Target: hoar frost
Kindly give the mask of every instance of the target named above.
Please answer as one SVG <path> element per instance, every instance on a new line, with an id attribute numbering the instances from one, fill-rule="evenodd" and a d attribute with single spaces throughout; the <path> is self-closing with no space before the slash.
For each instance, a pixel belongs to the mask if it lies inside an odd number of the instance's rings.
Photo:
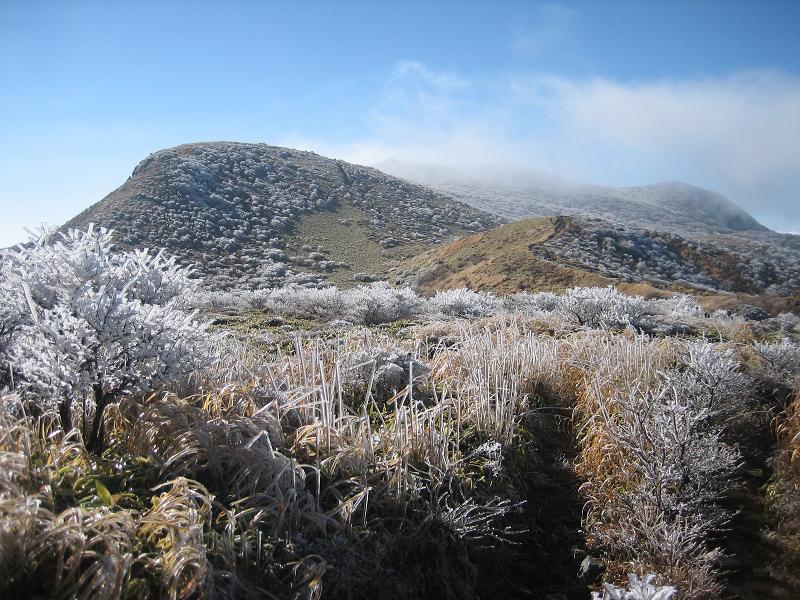
<path id="1" fill-rule="evenodd" d="M 71 429 L 76 408 L 82 420 L 87 447 L 96 449 L 100 440 L 103 412 L 106 406 L 126 395 L 147 393 L 160 385 L 183 378 L 210 361 L 209 337 L 204 326 L 178 307 L 178 300 L 194 289 L 187 270 L 162 254 L 144 250 L 116 253 L 112 250 L 111 231 L 90 226 L 87 231 L 70 230 L 65 233 L 46 231 L 32 237 L 30 243 L 6 252 L 0 266 L 0 304 L 3 309 L 3 345 L 19 387 L 57 404 L 64 428 Z M 88 419 L 94 413 L 90 431 Z"/>

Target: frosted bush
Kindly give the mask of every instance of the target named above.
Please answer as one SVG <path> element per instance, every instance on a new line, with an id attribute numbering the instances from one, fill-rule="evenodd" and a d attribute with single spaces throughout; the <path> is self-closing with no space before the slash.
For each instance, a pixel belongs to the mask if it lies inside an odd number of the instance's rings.
<path id="1" fill-rule="evenodd" d="M 633 459 L 628 468 L 636 475 L 636 489 L 629 491 L 631 508 L 622 519 L 629 521 L 644 539 L 648 539 L 647 549 L 654 554 L 662 552 L 672 529 L 690 527 L 695 538 L 670 552 L 688 561 L 695 545 L 724 524 L 729 516 L 715 501 L 734 484 L 731 479 L 739 461 L 738 453 L 721 440 L 720 431 L 711 429 L 709 424 L 717 421 L 717 412 L 697 402 L 685 388 L 668 381 L 659 391 L 632 391 L 628 401 L 620 403 L 619 419 L 611 421 L 610 431 L 621 448 Z M 660 531 L 649 525 L 655 515 L 663 525 Z"/>
<path id="2" fill-rule="evenodd" d="M 236 292 L 206 292 L 195 294 L 188 303 L 193 306 L 205 308 L 240 309 L 258 309 L 284 314 L 321 319 L 345 320 L 365 325 L 373 325 L 411 318 L 421 314 L 425 302 L 409 288 L 394 288 L 383 282 L 376 282 L 369 286 L 362 286 L 348 290 L 340 290 L 335 287 L 314 288 L 291 285 L 279 289 Z"/>
<path id="3" fill-rule="evenodd" d="M 772 344 L 757 342 L 753 345 L 754 350 L 763 358 L 765 364 L 762 373 L 764 377 L 770 381 L 789 388 L 794 387 L 800 374 L 800 344 L 784 337 L 779 343 Z"/>
<path id="4" fill-rule="evenodd" d="M 250 297 L 247 293 L 227 292 L 216 292 L 204 290 L 190 294 L 183 302 L 188 307 L 208 310 L 235 311 L 239 311 L 251 307 Z"/>
<path id="5" fill-rule="evenodd" d="M 592 592 L 592 600 L 669 600 L 677 594 L 677 590 L 672 586 L 657 586 L 651 583 L 656 575 L 647 575 L 642 581 L 634 574 L 629 574 L 629 583 L 628 590 L 606 583 L 602 595 L 597 592 Z"/>
<path id="6" fill-rule="evenodd" d="M 700 306 L 695 298 L 687 294 L 675 294 L 671 298 L 661 299 L 652 299 L 646 301 L 646 309 L 649 314 L 663 315 L 679 321 L 690 319 L 700 319 L 705 317 L 705 310 Z"/>
<path id="7" fill-rule="evenodd" d="M 369 286 L 361 286 L 342 293 L 346 303 L 345 318 L 364 325 L 372 325 L 391 322 L 414 317 L 423 306 L 423 302 L 415 292 L 408 287 L 400 288 L 394 288 L 383 282 L 376 282 Z"/>
<path id="8" fill-rule="evenodd" d="M 430 301 L 431 308 L 444 316 L 468 318 L 474 318 L 488 316 L 498 311 L 501 306 L 501 301 L 491 294 L 473 291 L 463 288 L 438 292 Z"/>
<path id="9" fill-rule="evenodd" d="M 776 320 L 781 326 L 785 331 L 791 331 L 797 328 L 800 324 L 800 317 L 792 312 L 784 312 L 777 315 Z"/>
<path id="10" fill-rule="evenodd" d="M 645 314 L 646 304 L 645 300 L 640 296 L 631 297 L 618 292 L 611 287 L 603 288 L 574 287 L 568 290 L 560 297 L 559 310 L 577 321 L 579 325 L 594 327 L 615 326 L 622 326 L 635 323 Z"/>
<path id="11" fill-rule="evenodd" d="M 535 316 L 542 313 L 549 313 L 557 310 L 560 305 L 560 297 L 552 292 L 542 292 L 534 293 L 520 292 L 503 297 L 503 305 L 506 310 L 515 313 L 523 314 L 529 316 Z"/>
<path id="12" fill-rule="evenodd" d="M 314 289 L 295 287 L 289 287 L 272 291 L 263 303 L 264 307 L 279 313 L 287 313 L 307 317 L 314 317 L 324 319 L 338 318 L 343 315 L 347 305 L 346 299 L 343 293 L 334 287 Z"/>
<path id="13" fill-rule="evenodd" d="M 731 514 L 719 501 L 737 484 L 735 476 L 742 460 L 739 452 L 726 441 L 728 430 L 746 408 L 746 402 L 751 393 L 751 380 L 743 374 L 732 350 L 719 351 L 708 342 L 694 342 L 681 347 L 676 357 L 678 364 L 673 369 L 651 370 L 653 379 L 648 383 L 639 375 L 625 386 L 615 385 L 609 396 L 598 394 L 598 420 L 608 440 L 612 440 L 620 457 L 614 479 L 618 489 L 592 510 L 590 526 L 602 540 L 631 559 L 631 549 L 635 548 L 635 561 L 661 569 L 672 576 L 684 569 L 697 589 L 714 589 L 712 560 L 721 553 L 707 545 L 730 520 Z"/>
<path id="14" fill-rule="evenodd" d="M 733 349 L 717 350 L 713 344 L 705 341 L 689 342 L 680 357 L 682 365 L 679 369 L 666 372 L 666 381 L 678 390 L 683 403 L 699 413 L 705 410 L 709 411 L 709 417 L 724 422 L 745 409 L 748 398 L 752 395 L 752 380 L 740 371 L 740 364 Z"/>
<path id="15" fill-rule="evenodd" d="M 455 506 L 441 506 L 436 508 L 426 520 L 433 521 L 448 527 L 458 539 L 467 540 L 476 547 L 491 548 L 496 547 L 498 542 L 503 542 L 516 533 L 507 527 L 502 527 L 501 523 L 510 514 L 517 512 L 522 508 L 523 502 L 516 503 L 496 497 L 483 504 L 479 504 L 470 498 Z"/>
<path id="16" fill-rule="evenodd" d="M 739 322 L 743 323 L 744 319 L 731 314 L 729 311 L 722 309 L 718 309 L 709 314 L 709 319 L 717 321 L 726 321 Z"/>
<path id="17" fill-rule="evenodd" d="M 243 292 L 244 298 L 250 308 L 261 310 L 265 310 L 271 307 L 271 295 L 269 290 L 263 290 L 259 289 L 251 292 Z"/>
<path id="18" fill-rule="evenodd" d="M 503 451 L 502 444 L 496 441 L 487 441 L 476 448 L 469 456 L 487 460 L 483 470 L 493 477 L 497 477 L 501 474 L 503 467 Z"/>
<path id="19" fill-rule="evenodd" d="M 36 394 L 45 403 L 57 403 L 64 428 L 71 429 L 73 408 L 80 406 L 88 446 L 95 449 L 101 436 L 102 415 L 105 407 L 125 395 L 145 393 L 160 385 L 182 378 L 210 361 L 211 347 L 205 326 L 178 308 L 178 300 L 195 287 L 187 270 L 161 254 L 144 251 L 118 253 L 112 252 L 111 231 L 90 227 L 85 231 L 71 230 L 62 234 L 47 232 L 32 237 L 30 244 L 10 250 L 3 256 L 0 292 L 0 303 L 4 314 L 13 314 L 17 320 L 8 338 L 8 358 L 16 373 L 21 375 L 20 387 Z M 86 432 L 89 412 L 95 412 L 91 432 Z"/>

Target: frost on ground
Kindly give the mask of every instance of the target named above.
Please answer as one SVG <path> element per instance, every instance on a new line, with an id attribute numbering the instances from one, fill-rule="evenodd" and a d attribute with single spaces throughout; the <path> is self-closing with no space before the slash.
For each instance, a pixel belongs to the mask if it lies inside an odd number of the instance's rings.
<path id="1" fill-rule="evenodd" d="M 650 230 L 620 222 L 585 218 L 569 218 L 567 227 L 557 235 L 543 242 L 532 245 L 530 251 L 539 258 L 593 272 L 597 272 L 625 281 L 649 281 L 665 283 L 682 283 L 701 289 L 724 290 L 755 294 L 768 292 L 786 296 L 794 293 L 800 286 L 800 248 L 774 240 L 760 240 L 758 233 L 710 236 L 691 239 L 674 234 Z"/>
<path id="2" fill-rule="evenodd" d="M 180 598 L 398 598 L 587 597 L 663 600 L 716 598 L 737 591 L 724 563 L 741 497 L 752 493 L 775 514 L 768 543 L 783 544 L 779 559 L 769 566 L 770 586 L 791 598 L 800 523 L 795 509 L 800 498 L 797 319 L 789 315 L 753 322 L 726 313 L 708 314 L 688 295 L 653 301 L 604 288 L 500 297 L 459 289 L 426 298 L 379 283 L 350 290 L 292 288 L 236 294 L 191 293 L 186 271 L 161 254 L 113 252 L 106 230 L 42 236 L 3 257 L 0 290 L 3 377 L 0 412 L 0 592 L 3 597 Z M 745 466 L 760 432 L 770 437 L 764 481 L 748 488 Z M 252 330 L 209 327 L 199 315 L 267 315 Z M 588 554 L 606 570 L 588 585 L 577 580 L 578 563 Z M 554 473 L 574 481 L 576 496 L 542 494 Z M 564 528 L 572 526 L 576 546 L 560 548 Z M 762 557 L 750 556 L 748 568 L 757 568 Z"/>

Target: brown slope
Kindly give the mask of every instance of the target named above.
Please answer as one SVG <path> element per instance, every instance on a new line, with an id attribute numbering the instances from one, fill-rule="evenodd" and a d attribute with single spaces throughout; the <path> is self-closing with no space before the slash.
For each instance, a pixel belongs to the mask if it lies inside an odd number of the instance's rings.
<path id="1" fill-rule="evenodd" d="M 530 247 L 547 241 L 559 235 L 567 219 L 560 217 L 545 217 L 514 222 L 483 232 L 463 237 L 453 242 L 446 243 L 404 262 L 394 272 L 397 282 L 410 284 L 424 294 L 432 293 L 438 290 L 465 287 L 469 289 L 491 291 L 502 294 L 526 290 L 534 291 L 543 290 L 559 291 L 575 285 L 607 285 L 617 282 L 612 278 L 584 271 L 538 258 L 531 253 Z"/>
<path id="2" fill-rule="evenodd" d="M 704 294 L 711 305 L 723 306 L 745 301 L 775 309 L 784 306 L 796 291 L 793 287 L 800 269 L 795 265 L 777 267 L 762 256 L 749 256 L 670 234 L 619 225 L 596 219 L 569 217 L 545 217 L 514 222 L 443 244 L 401 264 L 393 273 L 396 281 L 413 285 L 422 293 L 429 294 L 438 290 L 465 287 L 504 294 L 522 290 L 537 291 L 560 291 L 569 287 L 614 285 L 630 293 L 661 295 L 674 291 Z"/>

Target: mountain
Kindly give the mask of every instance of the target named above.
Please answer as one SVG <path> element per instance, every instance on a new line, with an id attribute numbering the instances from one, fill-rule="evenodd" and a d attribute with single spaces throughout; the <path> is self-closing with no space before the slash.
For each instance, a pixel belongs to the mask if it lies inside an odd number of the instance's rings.
<path id="1" fill-rule="evenodd" d="M 445 243 L 403 262 L 392 273 L 397 282 L 411 285 L 423 293 L 458 287 L 507 293 L 524 290 L 561 290 L 575 285 L 600 286 L 612 284 L 641 293 L 656 289 L 701 293 L 723 292 L 752 295 L 788 296 L 800 290 L 800 253 L 777 253 L 770 256 L 761 252 L 750 252 L 751 246 L 724 248 L 673 234 L 591 218 L 560 216 L 521 220 Z"/>
<path id="2" fill-rule="evenodd" d="M 519 169 L 467 170 L 389 160 L 376 165 L 383 171 L 451 195 L 460 201 L 508 220 L 569 214 L 593 217 L 688 235 L 745 231 L 769 231 L 746 212 L 718 193 L 680 182 L 670 182 L 638 187 L 610 187 L 574 184 L 554 177 Z"/>
<path id="3" fill-rule="evenodd" d="M 451 196 L 384 174 L 378 170 L 291 149 L 258 144 L 213 142 L 189 144 L 155 152 L 140 163 L 127 181 L 100 201 L 66 223 L 64 227 L 84 227 L 92 222 L 115 230 L 117 243 L 124 247 L 160 247 L 184 261 L 194 263 L 209 287 L 221 289 L 273 286 L 291 282 L 312 286 L 325 279 L 341 285 L 354 284 L 354 277 L 364 280 L 382 276 L 391 261 L 413 255 L 440 242 L 499 224 L 501 219 L 454 200 Z"/>
<path id="4" fill-rule="evenodd" d="M 416 284 L 423 291 L 462 285 L 499 292 L 614 283 L 691 290 L 721 290 L 735 293 L 790 295 L 800 290 L 800 237 L 770 232 L 717 194 L 682 184 L 663 184 L 641 188 L 572 187 L 551 177 L 505 177 L 490 184 L 478 174 L 461 174 L 436 190 L 376 170 L 307 152 L 259 144 L 213 142 L 189 144 L 156 152 L 143 160 L 119 188 L 68 222 L 64 227 L 85 227 L 91 222 L 114 229 L 118 246 L 163 248 L 181 261 L 194 264 L 210 289 L 251 289 L 292 284 L 315 286 L 331 283 L 344 287 L 381 278 Z M 519 190 L 533 190 L 533 179 L 548 201 L 571 205 L 572 214 L 501 224 L 534 209 L 530 197 Z M 562 207 L 540 202 L 535 210 L 554 211 Z M 585 215 L 597 212 L 614 215 L 612 220 Z"/>

